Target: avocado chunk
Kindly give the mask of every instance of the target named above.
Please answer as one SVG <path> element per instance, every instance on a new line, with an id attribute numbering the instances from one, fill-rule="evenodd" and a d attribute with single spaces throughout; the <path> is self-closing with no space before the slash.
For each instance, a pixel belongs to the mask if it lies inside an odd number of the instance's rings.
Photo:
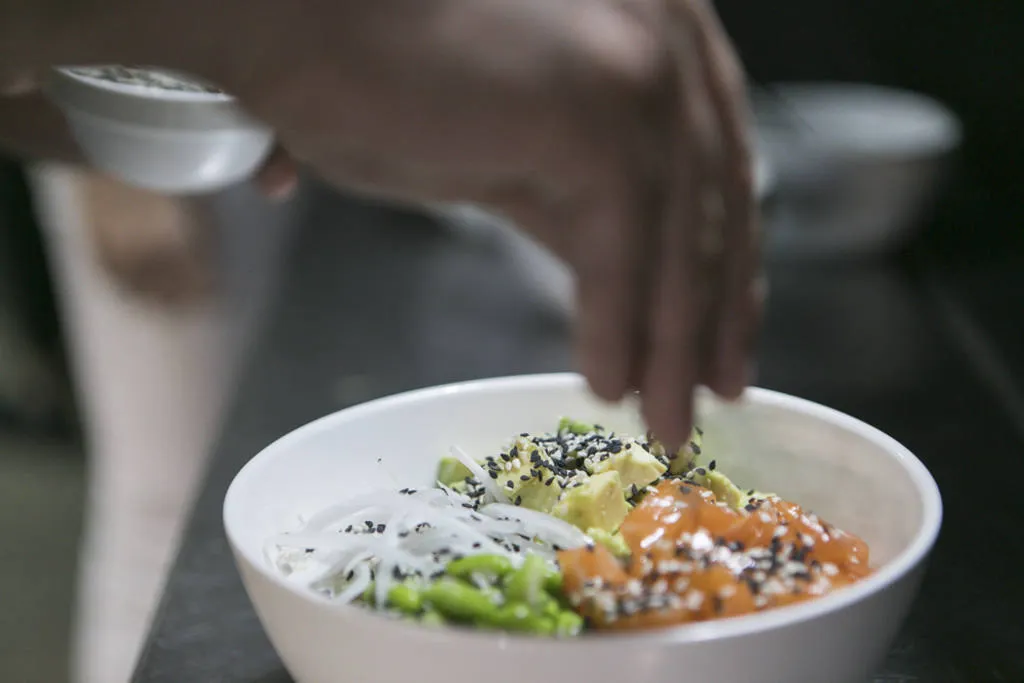
<path id="1" fill-rule="evenodd" d="M 623 489 L 628 496 L 657 480 L 667 469 L 666 465 L 654 456 L 635 443 L 628 443 L 627 447 L 605 459 L 597 462 L 592 467 L 591 475 L 611 471 L 617 471 L 621 480 Z"/>
<path id="2" fill-rule="evenodd" d="M 684 474 L 698 462 L 702 453 L 703 438 L 703 433 L 700 429 L 695 427 L 688 442 L 678 450 L 674 458 L 669 458 L 669 472 L 674 475 L 680 475 Z"/>
<path id="3" fill-rule="evenodd" d="M 725 475 L 717 471 L 701 468 L 693 473 L 693 481 L 710 489 L 718 501 L 726 504 L 735 511 L 742 511 L 752 498 L 763 499 L 773 495 L 752 490 L 744 491 L 737 486 Z"/>
<path id="4" fill-rule="evenodd" d="M 628 557 L 631 553 L 630 549 L 622 535 L 618 532 L 612 533 L 602 529 L 596 528 L 590 528 L 585 532 L 589 537 L 606 548 L 615 556 L 621 558 Z"/>
<path id="5" fill-rule="evenodd" d="M 597 529 L 612 532 L 616 530 L 628 513 L 630 508 L 622 492 L 622 483 L 619 473 L 613 469 L 589 477 L 579 485 L 569 488 L 551 511 L 554 516 L 558 517 L 582 530 Z"/>
<path id="6" fill-rule="evenodd" d="M 511 447 L 496 460 L 500 468 L 496 482 L 511 502 L 528 508 L 546 513 L 550 512 L 564 490 L 553 468 L 553 464 L 544 449 L 525 437 L 516 439 Z"/>
<path id="7" fill-rule="evenodd" d="M 708 471 L 705 476 L 706 486 L 714 493 L 717 500 L 728 504 L 730 508 L 737 511 L 741 510 L 747 503 L 748 498 L 747 494 L 734 484 L 729 478 L 717 471 Z"/>
<path id="8" fill-rule="evenodd" d="M 558 431 L 560 434 L 569 433 L 577 435 L 584 435 L 597 431 L 596 425 L 573 420 L 572 418 L 562 417 L 559 423 Z"/>
<path id="9" fill-rule="evenodd" d="M 436 480 L 442 484 L 450 487 L 460 483 L 464 482 L 467 477 L 472 477 L 472 474 L 466 466 L 456 458 L 446 456 L 441 459 L 439 463 L 436 476 Z"/>

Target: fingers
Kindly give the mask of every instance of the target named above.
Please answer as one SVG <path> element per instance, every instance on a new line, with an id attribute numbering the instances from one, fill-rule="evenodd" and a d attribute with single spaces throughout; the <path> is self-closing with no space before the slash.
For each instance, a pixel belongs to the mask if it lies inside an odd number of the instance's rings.
<path id="1" fill-rule="evenodd" d="M 677 52 L 675 59 L 679 82 L 675 87 L 676 97 L 671 104 L 667 193 L 659 233 L 657 278 L 651 303 L 648 352 L 641 392 L 644 416 L 649 426 L 669 448 L 675 449 L 688 437 L 692 423 L 693 395 L 700 371 L 703 272 L 698 257 L 705 219 L 700 199 L 704 187 L 711 181 L 703 134 L 707 127 L 709 114 L 690 48 L 691 38 L 686 30 L 690 22 L 676 15 L 670 22 L 676 33 L 669 38 Z"/>
<path id="2" fill-rule="evenodd" d="M 257 175 L 256 180 L 257 185 L 266 196 L 275 200 L 287 199 L 296 189 L 298 182 L 298 175 L 295 163 L 284 149 L 278 145 L 272 152 Z"/>
<path id="3" fill-rule="evenodd" d="M 694 35 L 709 99 L 721 132 L 719 176 L 716 184 L 721 194 L 722 263 L 717 295 L 714 303 L 715 319 L 710 320 L 712 344 L 710 366 L 707 370 L 708 385 L 716 392 L 728 398 L 737 398 L 750 380 L 750 357 L 759 323 L 763 296 L 754 285 L 759 266 L 757 201 L 753 190 L 751 156 L 748 140 L 744 84 L 741 69 L 714 11 L 705 0 L 691 0 L 696 30 Z"/>
<path id="4" fill-rule="evenodd" d="M 616 401 L 633 385 L 634 365 L 644 338 L 642 293 L 647 289 L 645 275 L 650 202 L 641 183 L 634 177 L 622 182 L 608 185 L 585 197 L 573 218 L 577 223 L 568 233 L 580 242 L 570 249 L 577 274 L 577 317 L 576 340 L 580 368 L 595 393 L 605 400 Z"/>

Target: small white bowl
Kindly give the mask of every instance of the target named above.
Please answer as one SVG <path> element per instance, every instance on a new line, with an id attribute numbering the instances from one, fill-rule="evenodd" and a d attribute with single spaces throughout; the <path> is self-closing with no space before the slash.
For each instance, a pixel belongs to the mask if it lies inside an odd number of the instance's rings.
<path id="1" fill-rule="evenodd" d="M 629 635 L 587 635 L 575 640 L 559 641 L 456 629 L 432 630 L 380 617 L 355 606 L 338 606 L 285 582 L 264 557 L 263 548 L 268 536 L 295 529 L 298 518 L 372 489 L 430 485 L 438 458 L 456 443 L 472 454 L 494 453 L 510 436 L 523 431 L 547 431 L 562 414 L 598 422 L 617 431 L 639 433 L 643 427 L 632 405 L 609 406 L 593 399 L 578 375 L 558 374 L 486 380 L 420 390 L 371 402 L 320 419 L 276 441 L 246 465 L 231 484 L 223 506 L 227 536 L 249 596 L 273 645 L 297 683 L 400 683 L 408 681 L 456 683 L 563 683 L 567 681 L 640 681 L 650 683 L 848 683 L 863 681 L 884 657 L 916 593 L 924 565 L 941 525 L 941 503 L 938 489 L 925 467 L 899 443 L 864 423 L 818 404 L 755 388 L 735 407 L 701 397 L 699 414 L 705 433 L 705 453 L 741 485 L 771 490 L 818 513 L 835 524 L 865 538 L 878 571 L 856 585 L 817 600 L 749 616 Z"/>
<path id="2" fill-rule="evenodd" d="M 772 87 L 772 96 L 755 98 L 755 108 L 760 116 L 759 137 L 774 164 L 778 188 L 772 219 L 765 229 L 767 254 L 784 258 L 822 258 L 870 256 L 898 250 L 914 237 L 933 207 L 962 137 L 961 123 L 951 109 L 931 98 L 915 92 L 855 83 L 779 83 Z"/>
<path id="3" fill-rule="evenodd" d="M 266 158 L 273 144 L 272 131 L 243 112 L 231 96 L 218 92 L 182 91 L 115 82 L 80 74 L 67 69 L 55 69 L 46 87 L 47 93 L 64 114 L 74 138 L 91 164 L 129 184 L 164 193 L 190 193 L 213 192 L 251 177 Z"/>

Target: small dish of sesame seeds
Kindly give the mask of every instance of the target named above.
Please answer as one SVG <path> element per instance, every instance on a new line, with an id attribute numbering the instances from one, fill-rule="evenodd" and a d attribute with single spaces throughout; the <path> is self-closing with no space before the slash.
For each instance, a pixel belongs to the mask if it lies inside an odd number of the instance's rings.
<path id="1" fill-rule="evenodd" d="M 633 400 L 610 406 L 592 398 L 577 375 L 542 375 L 472 382 L 412 392 L 348 409 L 299 429 L 262 451 L 237 476 L 224 500 L 225 527 L 239 570 L 269 636 L 297 682 L 328 683 L 341 670 L 359 682 L 418 680 L 426 671 L 444 672 L 444 681 L 560 682 L 570 675 L 606 681 L 636 677 L 655 683 L 678 682 L 680 661 L 694 680 L 807 682 L 856 680 L 883 654 L 911 599 L 941 522 L 941 500 L 927 469 L 896 442 L 853 418 L 793 397 L 754 389 L 736 406 L 699 396 L 698 428 L 678 450 L 669 450 L 644 428 Z M 380 657 L 383 648 L 403 653 L 401 657 Z"/>
<path id="2" fill-rule="evenodd" d="M 248 116 L 231 96 L 198 78 L 162 69 L 113 65 L 89 65 L 53 69 L 44 89 L 64 114 L 72 134 L 90 164 L 130 184 L 155 191 L 178 194 L 212 192 L 249 178 L 259 167 L 272 148 L 273 134 L 266 126 Z"/>

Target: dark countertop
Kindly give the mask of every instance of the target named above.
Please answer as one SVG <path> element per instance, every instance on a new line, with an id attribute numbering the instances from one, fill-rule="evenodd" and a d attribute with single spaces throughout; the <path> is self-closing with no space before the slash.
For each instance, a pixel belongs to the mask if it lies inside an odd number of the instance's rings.
<path id="1" fill-rule="evenodd" d="M 319 197 L 296 238 L 290 272 L 275 310 L 254 349 L 236 395 L 135 680 L 139 683 L 286 683 L 290 681 L 261 630 L 234 569 L 221 524 L 222 496 L 236 471 L 267 443 L 302 423 L 354 403 L 406 389 L 476 377 L 569 369 L 568 328 L 527 285 L 498 244 L 460 238 L 422 218 Z M 1021 509 L 1018 496 L 987 498 L 978 518 L 979 487 L 969 468 L 978 462 L 997 470 L 1001 480 L 1020 481 L 1024 471 L 1024 426 L 1017 399 L 1024 356 L 1019 324 L 1003 320 L 1012 310 L 1006 291 L 1024 292 L 1024 269 L 1007 265 L 950 280 L 933 274 L 926 259 L 885 265 L 811 269 L 788 266 L 771 269 L 772 295 L 760 360 L 761 385 L 820 401 L 873 423 L 907 445 L 929 466 L 944 492 L 946 522 L 920 597 L 877 682 L 973 683 L 1024 680 L 1024 620 L 1020 618 L 1024 545 L 1016 541 Z"/>

